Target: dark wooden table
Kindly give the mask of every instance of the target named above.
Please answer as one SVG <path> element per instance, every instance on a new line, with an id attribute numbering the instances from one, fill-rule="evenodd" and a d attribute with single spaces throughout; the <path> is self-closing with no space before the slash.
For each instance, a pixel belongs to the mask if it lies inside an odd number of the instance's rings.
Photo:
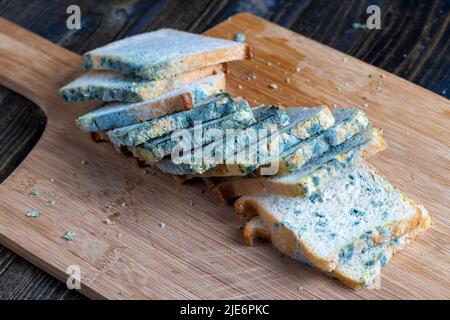
<path id="1" fill-rule="evenodd" d="M 212 1 L 158 0 L 75 1 L 71 0 L 0 0 L 0 15 L 36 33 L 78 53 L 82 53 L 120 38 L 164 27 L 174 28 L 199 33 L 217 24 L 235 13 L 247 11 L 265 18 L 402 77 L 448 98 L 450 94 L 450 0 L 375 0 L 369 1 L 347 0 L 219 0 Z M 0 86 L 0 182 L 4 180 L 24 158 L 38 140 L 44 129 L 46 120 L 42 111 L 24 98 Z M 0 299 L 80 299 L 85 298 L 74 291 L 68 290 L 65 285 L 0 245 Z M 377 4 L 381 9 L 381 30 L 370 30 L 358 27 L 357 23 L 365 23 L 367 18 L 366 9 L 370 4 Z M 72 4 L 78 4 L 82 11 L 82 30 L 68 30 L 66 26 L 66 8 Z"/>

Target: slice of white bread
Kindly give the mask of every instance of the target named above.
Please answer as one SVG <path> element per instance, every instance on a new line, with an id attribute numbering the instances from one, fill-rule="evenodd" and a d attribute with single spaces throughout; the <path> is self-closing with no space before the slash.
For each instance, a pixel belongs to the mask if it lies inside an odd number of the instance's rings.
<path id="1" fill-rule="evenodd" d="M 226 92 L 209 97 L 204 100 L 194 109 L 167 115 L 144 122 L 112 130 L 107 133 L 111 142 L 117 145 L 136 146 L 154 138 L 160 137 L 175 130 L 193 127 L 195 122 L 202 122 L 220 118 L 226 115 L 236 112 L 239 108 L 239 104 L 234 101 Z"/>
<path id="2" fill-rule="evenodd" d="M 410 230 L 407 234 L 391 239 L 381 240 L 377 245 L 370 241 L 364 241 L 358 246 L 358 251 L 353 253 L 348 259 L 340 259 L 335 269 L 330 272 L 325 272 L 326 275 L 337 279 L 347 286 L 354 289 L 372 285 L 384 266 L 386 266 L 392 255 L 404 249 L 406 245 L 416 238 L 416 236 L 428 229 L 431 223 L 430 215 L 424 215 L 418 225 Z M 257 238 L 270 240 L 270 229 L 260 216 L 255 216 L 245 225 L 244 233 L 248 245 L 253 245 L 253 239 Z M 295 259 L 313 267 L 315 267 L 308 259 L 298 252 L 296 252 Z M 362 240 L 366 238 L 362 236 Z"/>
<path id="3" fill-rule="evenodd" d="M 91 69 L 115 71 L 122 74 L 152 80 L 171 78 L 179 74 L 204 67 L 235 60 L 249 59 L 253 57 L 252 48 L 247 44 L 195 34 L 169 29 L 161 29 L 156 31 L 141 34 L 116 41 L 102 47 L 95 49 L 84 54 L 84 67 Z"/>
<path id="4" fill-rule="evenodd" d="M 293 130 L 280 130 L 270 138 L 275 139 L 279 138 L 278 148 L 279 152 L 258 152 L 255 159 L 250 158 L 249 163 L 242 163 L 237 161 L 233 161 L 218 165 L 206 172 L 201 172 L 203 177 L 243 176 L 248 174 L 259 175 L 263 175 L 263 170 L 267 169 L 270 163 L 277 165 L 276 175 L 286 175 L 301 170 L 303 166 L 311 160 L 320 158 L 329 152 L 333 152 L 334 147 L 349 148 L 368 141 L 372 136 L 377 133 L 376 129 L 369 128 L 370 123 L 365 114 L 360 110 L 353 108 L 342 108 L 331 111 L 334 118 L 334 125 L 329 127 L 322 127 L 321 130 L 314 130 L 316 134 L 305 137 L 298 137 Z M 258 142 L 260 146 L 265 144 L 264 138 Z M 349 143 L 349 147 L 344 147 Z M 314 124 L 312 128 L 317 127 Z"/>
<path id="5" fill-rule="evenodd" d="M 212 95 L 225 91 L 225 74 L 221 72 L 216 75 L 209 76 L 194 82 L 188 85 L 168 92 L 164 94 L 151 99 L 140 102 L 130 103 L 115 102 L 106 104 L 80 117 L 76 120 L 77 126 L 81 129 L 88 132 L 93 132 L 106 131 L 142 122 L 168 114 L 179 112 L 193 108 L 206 98 Z"/>
<path id="6" fill-rule="evenodd" d="M 428 215 L 427 211 L 423 206 L 416 203 L 396 188 L 390 184 L 388 180 L 364 163 L 360 162 L 332 182 L 324 189 L 322 194 L 316 194 L 312 197 L 301 199 L 275 195 L 261 196 L 243 196 L 235 202 L 236 213 L 240 216 L 259 215 L 268 227 L 271 241 L 282 253 L 292 257 L 303 256 L 314 266 L 327 272 L 332 272 L 343 258 L 350 258 L 354 252 L 366 242 L 376 244 L 402 236 L 413 230 L 425 220 Z M 252 245 L 254 234 L 248 232 L 249 228 L 244 228 L 244 240 L 247 244 Z"/>
<path id="7" fill-rule="evenodd" d="M 229 129 L 244 129 L 256 123 L 264 122 L 266 127 L 272 125 L 276 127 L 285 125 L 290 121 L 283 109 L 275 106 L 267 106 L 255 109 L 251 109 L 247 101 L 242 100 L 237 102 L 241 107 L 237 112 L 229 114 L 223 117 L 202 123 L 202 127 L 198 129 L 194 127 L 188 128 L 184 131 L 180 132 L 180 136 L 185 140 L 186 147 L 190 146 L 190 151 L 194 152 L 195 148 L 199 148 L 216 140 L 214 135 L 207 133 L 213 130 L 217 133 L 221 132 L 222 137 Z M 182 142 L 172 139 L 172 134 L 168 134 L 161 137 L 149 141 L 132 149 L 133 154 L 140 159 L 144 161 L 149 161 L 153 163 L 159 162 L 165 157 L 171 155 L 173 150 Z M 201 141 L 197 141 L 197 146 L 194 148 L 195 135 L 202 135 Z"/>
<path id="8" fill-rule="evenodd" d="M 324 188 L 334 179 L 340 176 L 342 172 L 356 163 L 360 158 L 365 159 L 377 153 L 386 149 L 387 145 L 385 141 L 380 135 L 376 135 L 366 143 L 354 149 L 340 153 L 333 157 L 324 164 L 316 164 L 298 172 L 292 173 L 285 176 L 272 176 L 209 178 L 210 190 L 218 202 L 225 203 L 230 200 L 245 195 L 261 195 L 274 194 L 292 197 L 297 197 L 304 198 L 318 192 Z"/>
<path id="9" fill-rule="evenodd" d="M 234 134 L 228 135 L 222 140 L 216 141 L 210 144 L 205 148 L 198 151 L 203 153 L 195 158 L 190 155 L 180 158 L 176 164 L 169 161 L 161 162 L 160 166 L 162 171 L 174 174 L 189 175 L 201 175 L 202 177 L 221 176 L 241 176 L 253 169 L 256 169 L 257 164 L 248 165 L 240 162 L 237 158 L 237 154 L 244 150 L 246 154 L 253 158 L 258 155 L 251 153 L 249 146 L 261 145 L 268 141 L 271 133 L 272 139 L 276 136 L 280 136 L 280 145 L 285 146 L 294 145 L 308 138 L 312 138 L 319 133 L 334 126 L 334 119 L 332 114 L 326 106 L 320 106 L 315 108 L 287 108 L 285 111 L 289 117 L 289 124 L 278 129 L 266 132 L 269 136 L 263 134 L 263 138 L 260 138 L 260 129 L 267 129 L 265 128 L 260 128 L 256 125 L 244 130 L 235 132 Z M 218 150 L 221 157 L 215 162 L 196 161 L 199 159 L 208 159 L 210 150 Z M 257 154 L 260 150 L 255 150 Z"/>
<path id="10" fill-rule="evenodd" d="M 254 130 L 256 131 L 262 129 L 270 131 L 271 130 L 275 130 L 281 127 L 292 126 L 291 119 L 284 111 L 286 109 L 275 106 L 262 106 L 257 108 L 253 108 L 252 112 L 255 119 L 255 123 L 242 130 L 238 130 L 231 134 L 227 135 L 226 139 L 233 139 L 238 135 L 249 130 Z M 186 180 L 194 178 L 194 176 L 188 174 L 192 172 L 190 165 L 180 164 L 176 164 L 170 159 L 167 157 L 157 163 L 158 168 L 163 172 L 178 175 L 183 175 Z M 218 139 L 213 142 L 205 145 L 207 146 L 216 145 L 220 147 L 222 146 L 222 139 Z M 198 148 L 193 152 L 203 152 L 204 145 L 202 148 Z M 192 153 L 187 156 L 191 157 Z M 222 136 L 227 133 L 225 132 Z M 331 113 L 330 115 L 332 120 Z"/>
<path id="11" fill-rule="evenodd" d="M 92 100 L 132 102 L 136 102 L 154 98 L 170 91 L 178 89 L 206 77 L 227 71 L 227 64 L 218 64 L 186 72 L 169 79 L 153 80 L 154 81 L 129 78 L 111 71 L 104 71 L 100 70 L 87 72 L 68 84 L 61 88 L 59 92 L 65 102 L 72 102 Z"/>

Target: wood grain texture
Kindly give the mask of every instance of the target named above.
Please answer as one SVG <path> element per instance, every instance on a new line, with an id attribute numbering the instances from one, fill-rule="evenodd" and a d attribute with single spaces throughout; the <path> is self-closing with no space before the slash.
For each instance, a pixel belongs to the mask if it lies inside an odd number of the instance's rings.
<path id="1" fill-rule="evenodd" d="M 362 22 L 366 19 L 365 8 L 374 1 L 284 0 L 275 1 L 253 0 L 223 0 L 189 2 L 184 0 L 156 1 L 139 0 L 97 1 L 95 5 L 90 1 L 52 0 L 18 0 L 12 1 L 0 0 L 0 15 L 5 17 L 65 47 L 77 52 L 83 52 L 122 37 L 163 27 L 170 27 L 199 33 L 238 12 L 249 11 L 367 62 L 392 72 L 444 96 L 449 97 L 450 75 L 450 63 L 449 59 L 450 27 L 449 22 L 450 2 L 445 0 L 411 1 L 394 1 L 382 0 L 375 2 L 382 8 L 382 30 L 374 31 L 352 28 L 352 22 Z M 41 111 L 23 98 L 6 89 L 0 88 L 0 181 L 7 177 L 23 159 L 39 138 L 44 128 L 45 120 Z M 0 298 L 53 298 L 81 298 L 78 294 L 63 289 L 65 285 L 60 285 L 61 290 L 53 290 L 52 278 L 8 250 L 0 250 Z M 79 4 L 82 10 L 82 31 L 70 31 L 65 26 L 66 15 L 65 10 L 69 4 Z"/>
<path id="2" fill-rule="evenodd" d="M 282 102 L 285 106 L 328 104 L 369 106 L 364 108 L 376 125 L 384 128 L 391 148 L 374 159 L 378 168 L 413 197 L 425 204 L 433 215 L 435 223 L 432 229 L 406 250 L 394 258 L 383 274 L 381 289 L 352 291 L 314 270 L 288 258 L 282 258 L 267 244 L 261 243 L 253 248 L 242 246 L 240 223 L 234 216 L 230 207 L 216 205 L 198 185 L 178 186 L 166 175 L 144 175 L 131 159 L 114 154 L 110 145 L 92 143 L 89 136 L 80 134 L 72 120 L 88 108 L 87 104 L 65 105 L 54 92 L 68 78 L 79 73 L 79 56 L 34 36 L 4 21 L 0 22 L 2 49 L 0 53 L 0 69 L 9 71 L 0 76 L 1 83 L 13 88 L 38 104 L 48 115 L 47 127 L 41 139 L 23 163 L 0 186 L 0 241 L 32 262 L 61 280 L 66 279 L 65 269 L 70 265 L 80 265 L 82 272 L 82 293 L 93 298 L 282 298 L 291 299 L 322 298 L 350 299 L 355 298 L 447 298 L 449 294 L 449 230 L 448 193 L 450 189 L 448 152 L 450 107 L 449 101 L 402 79 L 256 17 L 246 14 L 235 16 L 211 30 L 207 34 L 230 39 L 236 32 L 244 32 L 256 51 L 257 60 L 233 63 L 228 80 L 228 90 L 235 95 L 244 95 L 252 104 Z M 18 63 L 24 58 L 21 52 L 31 53 L 38 63 L 28 66 Z M 42 211 L 41 218 L 31 220 L 23 214 L 31 208 Z M 62 236 L 66 230 L 74 230 L 78 235 L 75 241 L 65 241 Z M 55 198 L 57 203 L 50 208 L 45 206 L 45 200 Z M 115 220 L 113 227 L 102 222 L 111 215 Z M 257 74 L 257 81 L 247 81 L 249 73 Z M 13 60 L 7 54 L 9 50 L 19 52 Z M 44 93 L 39 85 L 45 78 L 47 85 Z M 40 196 L 30 196 L 31 190 L 39 190 Z M 269 89 L 270 83 L 278 83 L 278 89 Z M 42 48 L 47 48 L 49 55 L 41 55 Z M 27 37 L 26 45 L 16 38 Z M 23 50 L 14 50 L 15 46 L 24 46 Z M 284 82 L 287 76 L 291 79 L 289 85 Z M 298 286 L 304 287 L 304 291 L 297 291 Z"/>

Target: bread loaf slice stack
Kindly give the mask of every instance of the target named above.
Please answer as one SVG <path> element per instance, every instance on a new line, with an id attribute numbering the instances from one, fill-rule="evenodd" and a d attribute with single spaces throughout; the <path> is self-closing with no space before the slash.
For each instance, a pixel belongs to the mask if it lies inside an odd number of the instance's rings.
<path id="1" fill-rule="evenodd" d="M 61 89 L 60 94 L 66 102 L 100 100 L 105 104 L 76 119 L 79 129 L 90 133 L 95 141 L 110 141 L 116 149 L 135 157 L 141 165 L 151 166 L 182 181 L 201 177 L 221 204 L 235 201 L 236 214 L 246 221 L 243 231 L 245 244 L 253 245 L 256 238 L 268 240 L 282 253 L 316 268 L 353 288 L 371 285 L 391 257 L 430 225 L 430 217 L 423 206 L 410 199 L 367 163 L 366 159 L 387 147 L 382 130 L 373 126 L 363 111 L 350 107 L 330 110 L 327 106 L 282 108 L 271 104 L 252 108 L 243 98 L 234 98 L 225 92 L 225 77 L 228 62 L 253 58 L 252 49 L 247 44 L 197 35 L 169 29 L 161 29 L 114 42 L 84 54 L 84 65 L 89 71 Z"/>
<path id="2" fill-rule="evenodd" d="M 116 150 L 129 153 L 140 144 L 158 138 L 175 130 L 189 127 L 194 121 L 207 121 L 237 112 L 238 105 L 227 95 L 219 95 L 225 91 L 225 75 L 228 71 L 228 63 L 232 61 L 253 58 L 252 48 L 248 44 L 205 36 L 169 29 L 163 29 L 123 39 L 88 52 L 83 57 L 83 65 L 89 71 L 60 89 L 60 94 L 65 102 L 76 102 L 92 100 L 103 102 L 103 105 L 80 117 L 76 121 L 78 127 L 82 130 L 90 133 L 95 142 L 113 141 Z M 241 125 L 246 122 L 252 122 L 248 111 L 244 120 L 233 123 L 227 122 L 227 128 Z M 246 110 L 239 110 L 238 114 L 242 114 Z"/>

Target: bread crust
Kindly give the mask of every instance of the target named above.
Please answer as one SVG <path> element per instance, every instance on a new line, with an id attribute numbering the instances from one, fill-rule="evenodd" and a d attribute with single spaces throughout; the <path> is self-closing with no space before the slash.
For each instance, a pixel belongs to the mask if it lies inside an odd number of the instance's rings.
<path id="1" fill-rule="evenodd" d="M 91 132 L 90 135 L 93 141 L 98 143 L 99 142 L 109 142 L 109 138 L 106 132 L 102 132 L 101 131 L 97 132 Z"/>

